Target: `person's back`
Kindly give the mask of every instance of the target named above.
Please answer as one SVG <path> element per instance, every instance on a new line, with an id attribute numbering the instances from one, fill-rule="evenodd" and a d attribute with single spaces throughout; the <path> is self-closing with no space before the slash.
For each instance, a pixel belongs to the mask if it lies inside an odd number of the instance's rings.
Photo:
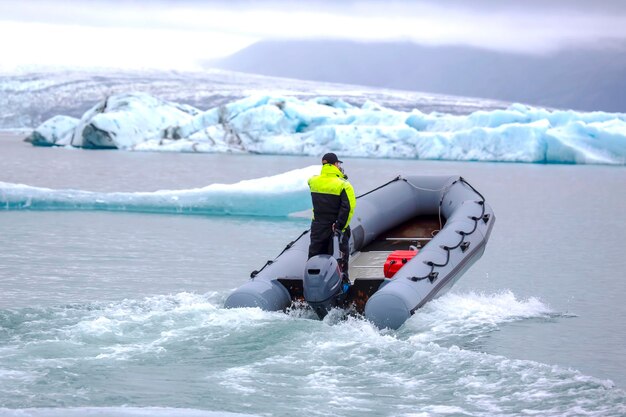
<path id="1" fill-rule="evenodd" d="M 334 153 L 327 153 L 322 160 L 322 169 L 320 174 L 309 179 L 313 208 L 313 217 L 311 227 L 311 242 L 309 248 L 309 258 L 321 254 L 332 254 L 332 240 L 333 234 L 336 230 L 341 233 L 340 250 L 342 254 L 340 265 L 347 281 L 350 231 L 349 224 L 356 205 L 356 200 L 353 188 L 340 168 L 342 163 Z"/>

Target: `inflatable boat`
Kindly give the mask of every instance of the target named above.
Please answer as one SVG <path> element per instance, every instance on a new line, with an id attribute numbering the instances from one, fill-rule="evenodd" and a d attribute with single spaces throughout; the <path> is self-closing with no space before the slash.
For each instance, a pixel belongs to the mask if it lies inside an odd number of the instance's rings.
<path id="1" fill-rule="evenodd" d="M 225 303 L 226 308 L 257 307 L 269 311 L 285 311 L 295 304 L 307 303 L 321 318 L 332 308 L 351 308 L 378 327 L 396 329 L 427 302 L 447 292 L 454 284 L 483 254 L 495 221 L 494 213 L 481 194 L 463 178 L 458 176 L 400 176 L 358 197 L 351 226 L 349 273 L 352 285 L 344 283 L 334 255 L 319 255 L 308 260 L 309 230 L 305 231 L 296 239 L 288 244 L 276 258 L 267 262 L 260 270 L 252 272 L 250 280 L 230 294 Z"/>

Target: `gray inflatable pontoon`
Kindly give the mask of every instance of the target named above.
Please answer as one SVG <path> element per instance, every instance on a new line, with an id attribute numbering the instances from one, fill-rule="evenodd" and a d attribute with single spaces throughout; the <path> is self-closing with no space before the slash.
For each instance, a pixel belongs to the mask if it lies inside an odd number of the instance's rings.
<path id="1" fill-rule="evenodd" d="M 399 176 L 389 182 L 358 197 L 357 204 L 351 223 L 352 235 L 350 241 L 350 278 L 355 282 L 350 286 L 342 284 L 335 257 L 328 255 L 320 255 L 307 260 L 309 241 L 308 230 L 290 244 L 273 260 L 267 262 L 261 270 L 251 273 L 251 280 L 234 291 L 225 302 L 226 308 L 257 307 L 269 311 L 287 310 L 294 302 L 305 301 L 322 317 L 332 307 L 352 307 L 380 328 L 397 329 L 424 304 L 448 291 L 470 266 L 482 256 L 495 220 L 493 212 L 482 195 L 460 176 Z"/>

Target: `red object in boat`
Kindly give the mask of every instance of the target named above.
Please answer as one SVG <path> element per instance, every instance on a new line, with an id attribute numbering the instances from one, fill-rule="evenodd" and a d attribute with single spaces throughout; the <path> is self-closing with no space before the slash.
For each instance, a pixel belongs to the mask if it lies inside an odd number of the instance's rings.
<path id="1" fill-rule="evenodd" d="M 390 278 L 394 276 L 397 271 L 401 268 L 419 252 L 416 250 L 396 250 L 390 254 L 385 262 L 384 267 L 384 275 L 386 278 Z"/>

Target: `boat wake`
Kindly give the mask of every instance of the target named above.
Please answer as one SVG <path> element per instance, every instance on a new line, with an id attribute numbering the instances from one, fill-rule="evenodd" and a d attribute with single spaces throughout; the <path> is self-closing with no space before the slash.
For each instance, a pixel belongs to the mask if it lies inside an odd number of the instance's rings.
<path id="1" fill-rule="evenodd" d="M 505 291 L 500 293 L 490 294 L 481 294 L 472 292 L 465 294 L 451 294 L 432 301 L 424 306 L 422 310 L 408 321 L 404 332 L 410 334 L 409 338 L 415 342 L 425 343 L 441 341 L 451 337 L 457 339 L 461 337 L 470 337 L 478 335 L 484 335 L 497 330 L 504 324 L 516 321 L 530 319 L 549 319 L 563 316 L 563 314 L 552 311 L 550 307 L 533 297 L 526 300 L 518 300 L 512 292 Z"/>
<path id="2" fill-rule="evenodd" d="M 0 414 L 9 417 L 97 417 L 169 417 L 173 416 L 186 417 L 238 417 L 255 416 L 252 414 L 246 414 L 211 411 L 183 408 L 153 407 L 123 407 L 85 407 L 63 408 L 30 408 L 17 410 L 13 409 L 0 408 Z"/>
<path id="3" fill-rule="evenodd" d="M 380 331 L 371 323 L 352 316 L 340 321 L 330 313 L 323 321 L 307 319 L 302 313 L 265 312 L 257 308 L 220 309 L 227 293 L 202 294 L 183 293 L 108 303 L 0 310 L 0 325 L 5 332 L 0 352 L 0 400 L 9 409 L 5 415 L 56 416 L 58 412 L 78 413 L 74 406 L 95 416 L 122 415 L 161 415 L 163 408 L 143 408 L 146 404 L 182 408 L 180 416 L 214 416 L 201 409 L 216 410 L 211 398 L 223 398 L 221 408 L 233 412 L 250 412 L 242 403 L 255 403 L 253 413 L 286 415 L 296 407 L 301 415 L 309 415 L 323 403 L 327 413 L 349 415 L 356 408 L 376 414 L 404 415 L 406 410 L 421 409 L 435 415 L 453 411 L 467 415 L 484 415 L 485 410 L 497 415 L 518 415 L 531 408 L 541 415 L 562 415 L 582 413 L 618 415 L 625 412 L 626 393 L 614 387 L 612 382 L 585 375 L 578 371 L 527 360 L 516 360 L 447 343 L 453 339 L 487 334 L 510 323 L 560 316 L 538 299 L 519 300 L 510 292 L 491 294 L 447 294 L 419 311 L 398 331 Z M 127 387 L 130 369 L 135 376 L 131 393 L 111 387 Z M 53 401 L 67 408 L 41 410 Z M 196 398 L 192 408 L 179 398 Z M 92 407 L 101 403 L 111 407 Z M 158 388 L 165 383 L 167 392 Z"/>

